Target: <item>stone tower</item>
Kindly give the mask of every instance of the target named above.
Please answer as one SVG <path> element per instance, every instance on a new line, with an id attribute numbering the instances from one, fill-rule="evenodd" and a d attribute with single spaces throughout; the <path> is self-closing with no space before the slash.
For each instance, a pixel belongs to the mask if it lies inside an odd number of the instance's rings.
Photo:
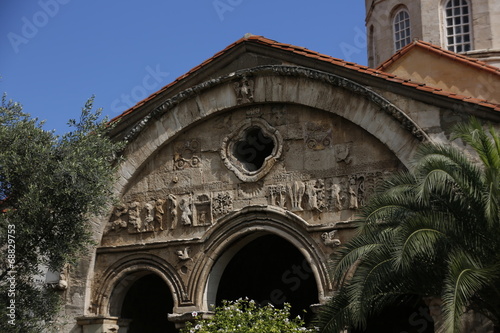
<path id="1" fill-rule="evenodd" d="M 368 65 L 375 68 L 414 39 L 422 40 L 451 51 L 479 59 L 491 65 L 500 66 L 500 1 L 496 0 L 365 0 L 366 12 L 366 29 L 368 37 Z"/>

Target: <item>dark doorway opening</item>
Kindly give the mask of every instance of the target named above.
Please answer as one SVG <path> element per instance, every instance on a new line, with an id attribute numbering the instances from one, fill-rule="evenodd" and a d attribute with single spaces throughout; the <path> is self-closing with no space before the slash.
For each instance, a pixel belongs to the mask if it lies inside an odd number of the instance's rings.
<path id="1" fill-rule="evenodd" d="M 310 305 L 318 303 L 318 291 L 315 279 L 310 266 L 304 257 L 297 248 L 283 238 L 272 235 L 267 235 L 258 238 L 245 246 L 233 257 L 226 267 L 220 281 L 216 299 L 218 306 L 224 300 L 234 300 L 247 297 L 254 300 L 260 304 L 270 303 L 278 307 L 282 306 L 285 302 L 291 304 L 292 317 L 299 315 L 309 323 L 313 316 Z"/>
<path id="2" fill-rule="evenodd" d="M 366 330 L 351 330 L 352 333 L 377 333 L 381 332 L 392 333 L 434 333 L 434 323 L 427 306 L 421 298 L 415 297 L 411 297 L 411 298 L 386 308 L 377 316 L 368 320 Z"/>
<path id="3" fill-rule="evenodd" d="M 169 288 L 161 278 L 154 274 L 149 274 L 139 279 L 131 286 L 126 295 L 122 306 L 121 315 L 122 318 L 131 319 L 129 326 L 128 333 L 164 333 L 177 332 L 174 324 L 168 321 L 168 313 L 172 313 L 173 307 L 173 300 Z"/>

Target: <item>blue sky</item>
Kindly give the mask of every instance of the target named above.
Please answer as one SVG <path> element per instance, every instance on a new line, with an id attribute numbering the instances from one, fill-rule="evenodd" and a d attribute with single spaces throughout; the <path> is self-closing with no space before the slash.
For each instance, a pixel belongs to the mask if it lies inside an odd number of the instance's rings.
<path id="1" fill-rule="evenodd" d="M 115 117 L 146 96 L 154 92 L 240 38 L 246 33 L 261 35 L 274 40 L 303 47 L 336 57 L 366 65 L 366 42 L 364 22 L 365 13 L 364 1 L 328 0 L 297 1 L 293 0 L 72 0 L 2 0 L 0 6 L 0 91 L 24 106 L 24 111 L 46 122 L 45 129 L 55 129 L 60 135 L 68 130 L 67 120 L 79 117 L 82 106 L 90 96 L 95 95 L 94 107 L 102 107 L 104 116 Z"/>

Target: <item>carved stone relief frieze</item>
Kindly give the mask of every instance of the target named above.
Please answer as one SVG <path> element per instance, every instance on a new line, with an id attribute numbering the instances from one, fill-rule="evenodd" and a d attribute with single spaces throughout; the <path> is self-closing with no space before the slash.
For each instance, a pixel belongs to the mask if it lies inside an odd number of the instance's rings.
<path id="1" fill-rule="evenodd" d="M 375 185 L 380 177 L 380 173 L 373 173 L 369 174 L 357 174 L 344 177 L 286 182 L 284 184 L 272 185 L 267 185 L 267 198 L 269 204 L 294 211 L 311 211 L 316 212 L 331 211 L 354 210 L 365 204 L 368 194 L 366 188 L 367 178 L 371 191 L 368 193 L 371 194 Z"/>
<path id="2" fill-rule="evenodd" d="M 162 232 L 170 233 L 179 228 L 185 228 L 207 226 L 212 225 L 216 219 L 233 211 L 233 194 L 230 192 L 209 192 L 207 193 L 195 194 L 191 193 L 178 195 L 169 194 L 165 198 L 153 199 L 147 202 L 132 201 L 126 204 L 115 207 L 108 223 L 107 233 L 114 231 L 119 232 L 122 230 L 126 230 L 131 234 L 153 232 L 157 233 Z"/>

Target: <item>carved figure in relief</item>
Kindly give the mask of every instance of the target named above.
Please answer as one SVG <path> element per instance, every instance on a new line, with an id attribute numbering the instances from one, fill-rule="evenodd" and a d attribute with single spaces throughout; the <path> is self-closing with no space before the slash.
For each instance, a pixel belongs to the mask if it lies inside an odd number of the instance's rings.
<path id="1" fill-rule="evenodd" d="M 354 177 L 350 177 L 349 182 L 349 187 L 348 191 L 349 195 L 349 209 L 357 209 L 358 207 L 358 197 L 357 193 L 356 180 Z"/>
<path id="2" fill-rule="evenodd" d="M 56 290 L 63 291 L 67 289 L 68 287 L 67 275 L 68 269 L 68 265 L 67 263 L 59 273 L 59 278 L 58 276 L 57 282 L 49 282 L 48 285 L 49 286 Z"/>
<path id="3" fill-rule="evenodd" d="M 360 177 L 360 181 L 358 187 L 358 194 L 357 192 L 358 200 L 358 204 L 361 206 L 363 206 L 365 202 L 365 179 L 364 177 Z"/>
<path id="4" fill-rule="evenodd" d="M 319 180 L 308 182 L 307 185 L 307 190 L 308 204 L 309 208 L 314 210 L 321 211 L 326 205 L 324 201 L 324 179 L 317 179 Z"/>
<path id="5" fill-rule="evenodd" d="M 144 220 L 144 224 L 143 229 L 145 231 L 152 231 L 154 227 L 153 226 L 154 217 L 153 212 L 153 205 L 146 203 L 146 205 L 144 207 L 146 211 L 146 216 Z"/>
<path id="6" fill-rule="evenodd" d="M 163 230 L 163 219 L 164 211 L 163 206 L 165 202 L 166 201 L 162 199 L 158 199 L 155 203 L 155 210 L 154 219 L 157 223 L 159 226 L 159 228 L 162 232 Z"/>
<path id="7" fill-rule="evenodd" d="M 186 226 L 188 226 L 192 225 L 192 219 L 191 221 L 192 216 L 191 203 L 191 198 L 186 199 L 184 198 L 180 200 L 179 206 L 181 210 L 181 215 L 180 219 L 182 224 Z"/>
<path id="8" fill-rule="evenodd" d="M 350 146 L 348 145 L 338 145 L 335 147 L 336 153 L 336 161 L 339 162 L 345 162 L 346 164 L 350 164 L 352 160 L 352 158 L 350 155 Z"/>
<path id="9" fill-rule="evenodd" d="M 234 84 L 234 88 L 236 93 L 237 101 L 238 104 L 243 103 L 253 102 L 254 97 L 253 94 L 254 81 L 245 77 L 243 77 L 239 82 L 235 82 Z"/>
<path id="10" fill-rule="evenodd" d="M 129 222 L 137 232 L 141 231 L 142 227 L 142 222 L 140 216 L 140 206 L 139 202 L 135 201 L 129 204 L 128 214 L 129 214 Z"/>
<path id="11" fill-rule="evenodd" d="M 341 245 L 341 243 L 340 239 L 336 238 L 337 229 L 333 231 L 329 232 L 324 232 L 321 236 L 323 242 L 326 246 L 337 247 Z"/>
<path id="12" fill-rule="evenodd" d="M 201 212 L 199 216 L 199 224 L 204 225 L 207 223 L 206 213 L 205 212 Z"/>
<path id="13" fill-rule="evenodd" d="M 303 182 L 300 182 L 296 181 L 296 182 L 289 184 L 287 184 L 287 190 L 290 198 L 292 210 L 297 210 L 302 211 L 303 209 L 301 205 L 306 186 Z"/>
<path id="14" fill-rule="evenodd" d="M 114 230 L 120 230 L 121 228 L 125 228 L 127 227 L 127 223 L 126 214 L 128 213 L 128 209 L 125 205 L 115 206 L 111 220 L 111 229 Z"/>
<path id="15" fill-rule="evenodd" d="M 286 208 L 286 189 L 284 185 L 270 185 L 268 188 L 269 192 L 270 204 L 272 205 L 276 205 L 283 208 Z"/>
<path id="16" fill-rule="evenodd" d="M 177 224 L 177 199 L 174 195 L 170 194 L 167 197 L 170 209 L 169 208 L 170 213 L 170 217 L 171 221 L 170 229 L 173 230 L 176 228 Z"/>
<path id="17" fill-rule="evenodd" d="M 341 188 L 339 184 L 334 183 L 331 188 L 331 194 L 333 202 L 333 208 L 339 211 L 342 210 L 342 204 L 343 198 L 341 195 Z"/>
<path id="18" fill-rule="evenodd" d="M 176 253 L 179 259 L 182 261 L 190 260 L 191 259 L 189 255 L 189 247 L 186 247 L 182 250 L 177 250 Z"/>

